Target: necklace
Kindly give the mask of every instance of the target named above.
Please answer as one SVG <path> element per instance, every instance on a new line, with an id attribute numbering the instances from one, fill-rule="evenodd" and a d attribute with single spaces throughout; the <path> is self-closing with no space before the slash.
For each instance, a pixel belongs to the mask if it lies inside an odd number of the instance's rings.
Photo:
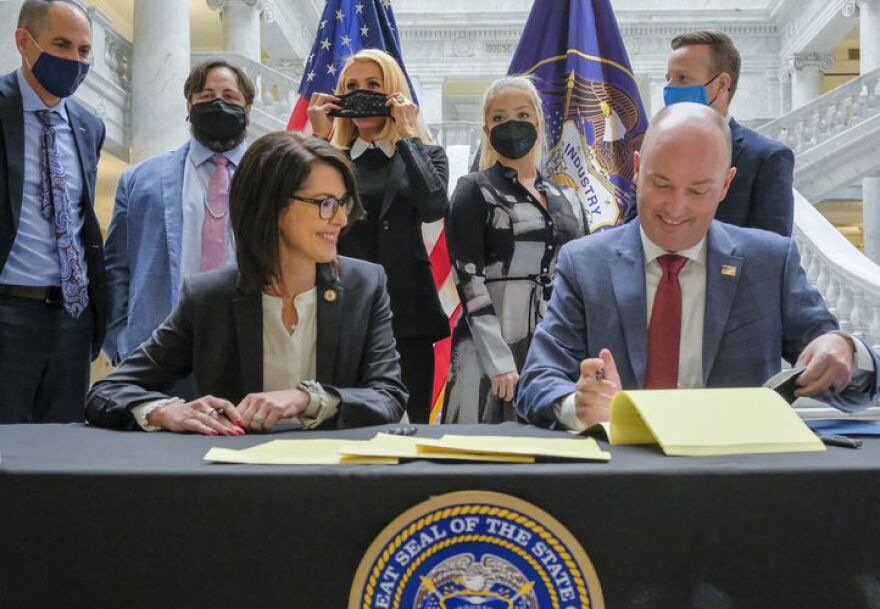
<path id="1" fill-rule="evenodd" d="M 192 156 L 188 155 L 189 160 L 193 170 L 196 179 L 201 189 L 203 201 L 203 205 L 209 216 L 215 219 L 221 219 L 228 215 L 229 212 L 228 205 L 226 210 L 221 213 L 215 212 L 211 207 L 208 200 L 208 187 L 204 184 L 201 176 L 199 173 Z"/>

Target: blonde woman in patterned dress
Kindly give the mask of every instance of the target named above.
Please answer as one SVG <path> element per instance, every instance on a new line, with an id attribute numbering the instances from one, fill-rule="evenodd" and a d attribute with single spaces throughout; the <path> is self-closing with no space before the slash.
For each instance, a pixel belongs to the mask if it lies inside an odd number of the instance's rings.
<path id="1" fill-rule="evenodd" d="M 448 423 L 492 423 L 517 419 L 512 403 L 517 381 L 535 328 L 549 300 L 557 253 L 561 245 L 586 233 L 583 209 L 574 190 L 548 182 L 540 172 L 544 146 L 544 119 L 540 96 L 531 81 L 524 77 L 505 77 L 492 83 L 483 102 L 484 121 L 480 171 L 461 177 L 452 198 L 450 215 L 446 225 L 447 240 L 458 292 L 464 309 L 453 335 L 452 356 L 442 419 Z"/>

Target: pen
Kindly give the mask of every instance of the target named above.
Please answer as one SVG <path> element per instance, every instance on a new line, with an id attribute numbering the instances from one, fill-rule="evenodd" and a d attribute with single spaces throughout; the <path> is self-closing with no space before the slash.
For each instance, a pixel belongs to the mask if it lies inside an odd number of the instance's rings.
<path id="1" fill-rule="evenodd" d="M 842 435 L 825 435 L 819 437 L 825 445 L 832 446 L 837 446 L 856 449 L 862 446 L 862 440 L 850 438 Z"/>

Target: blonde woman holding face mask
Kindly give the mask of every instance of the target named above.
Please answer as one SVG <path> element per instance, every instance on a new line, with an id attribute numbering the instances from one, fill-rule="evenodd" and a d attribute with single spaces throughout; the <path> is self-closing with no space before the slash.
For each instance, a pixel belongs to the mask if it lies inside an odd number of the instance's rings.
<path id="1" fill-rule="evenodd" d="M 454 331 L 452 355 L 442 420 L 448 423 L 493 423 L 517 419 L 513 404 L 517 380 L 534 331 L 549 301 L 558 250 L 563 244 L 584 234 L 582 210 L 574 190 L 548 182 L 540 172 L 544 143 L 544 120 L 540 96 L 530 80 L 523 77 L 506 77 L 494 82 L 486 93 L 483 106 L 484 121 L 480 171 L 461 177 L 453 195 L 451 211 L 446 225 L 447 242 L 464 313 Z"/>
<path id="2" fill-rule="evenodd" d="M 428 423 L 434 370 L 433 343 L 449 335 L 449 323 L 439 300 L 421 230 L 422 224 L 445 218 L 449 207 L 447 192 L 448 161 L 444 150 L 433 142 L 420 116 L 401 68 L 391 56 L 379 50 L 367 49 L 352 55 L 342 69 L 335 94 L 314 94 L 308 111 L 314 133 L 327 139 L 349 156 L 355 169 L 358 188 L 367 216 L 353 225 L 340 241 L 340 254 L 381 264 L 387 273 L 395 337 L 400 354 L 403 380 L 410 393 L 407 412 L 412 423 Z"/>

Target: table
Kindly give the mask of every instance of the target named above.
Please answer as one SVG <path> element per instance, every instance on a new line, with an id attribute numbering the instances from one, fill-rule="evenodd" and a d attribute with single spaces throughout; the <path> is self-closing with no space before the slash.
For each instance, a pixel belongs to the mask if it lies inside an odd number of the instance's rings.
<path id="1" fill-rule="evenodd" d="M 654 447 L 611 447 L 611 463 L 472 464 L 415 461 L 395 466 L 261 466 L 208 464 L 201 459 L 210 446 L 242 448 L 274 438 L 297 437 L 297 432 L 225 438 L 101 430 L 82 425 L 0 425 L 0 607 L 91 607 L 344 608 L 358 562 L 373 539 L 396 515 L 435 494 L 474 489 L 508 493 L 539 506 L 564 524 L 579 540 L 596 567 L 608 609 L 647 607 L 858 608 L 880 606 L 880 440 L 867 439 L 860 450 L 830 447 L 828 452 L 712 458 L 667 458 Z M 497 426 L 419 427 L 419 435 L 439 436 L 444 430 L 470 434 L 556 434 L 511 423 Z M 313 432 L 311 436 L 367 439 L 382 427 L 335 432 Z"/>

